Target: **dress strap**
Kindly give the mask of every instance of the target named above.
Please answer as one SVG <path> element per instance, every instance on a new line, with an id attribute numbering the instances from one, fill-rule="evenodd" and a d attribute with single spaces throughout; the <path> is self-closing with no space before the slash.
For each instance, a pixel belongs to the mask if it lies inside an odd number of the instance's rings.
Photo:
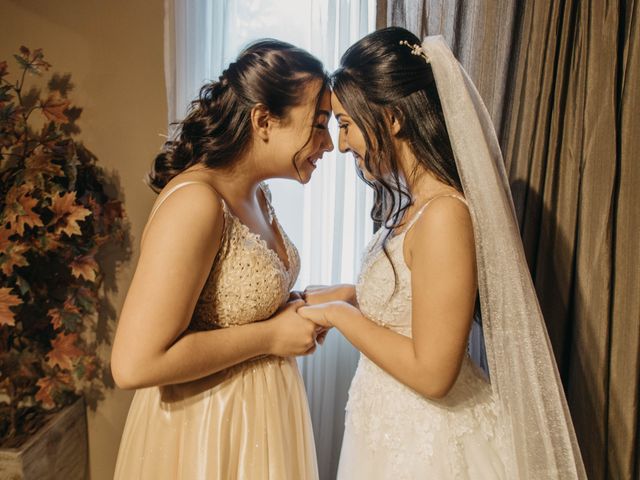
<path id="1" fill-rule="evenodd" d="M 272 199 L 272 195 L 269 187 L 266 182 L 261 182 L 259 185 L 264 195 L 266 202 L 269 218 L 269 224 L 273 223 L 274 215 L 275 217 L 275 212 L 273 207 L 271 203 Z"/>
<path id="2" fill-rule="evenodd" d="M 160 198 L 152 209 L 146 224 L 143 230 L 141 238 L 141 243 L 144 242 L 144 237 L 145 239 L 147 229 L 156 213 L 160 207 L 169 196 L 179 189 L 192 184 L 204 184 L 217 194 L 219 195 L 215 189 L 212 186 L 205 182 L 199 181 L 185 181 L 177 184 L 171 188 Z M 226 212 L 226 204 L 224 200 L 220 196 L 223 209 Z M 224 221 L 226 226 L 226 213 Z"/>
<path id="3" fill-rule="evenodd" d="M 405 233 L 410 229 L 411 229 L 429 205 L 435 200 L 439 198 L 446 197 L 450 197 L 455 198 L 464 203 L 468 208 L 468 202 L 462 197 L 458 195 L 454 194 L 442 194 L 433 197 L 426 202 L 420 209 L 409 221 L 406 228 L 402 231 Z"/>
<path id="4" fill-rule="evenodd" d="M 164 194 L 162 198 L 160 198 L 153 208 L 149 216 L 148 222 L 150 222 L 160 207 L 165 201 L 169 196 L 179 189 L 192 184 L 201 184 L 205 185 L 218 194 L 213 187 L 206 182 L 198 181 L 184 181 L 186 182 L 179 183 L 175 185 Z M 224 200 L 222 203 L 224 204 Z"/>

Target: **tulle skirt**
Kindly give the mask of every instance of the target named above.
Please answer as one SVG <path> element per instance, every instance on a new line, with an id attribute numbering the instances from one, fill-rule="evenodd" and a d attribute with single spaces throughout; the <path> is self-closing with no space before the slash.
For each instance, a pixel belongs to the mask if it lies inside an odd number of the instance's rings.
<path id="1" fill-rule="evenodd" d="M 148 388 L 137 391 L 130 408 L 119 451 L 115 474 L 115 479 L 218 479 L 222 480 L 241 479 L 259 480 L 263 479 L 294 480 L 318 478 L 315 449 L 307 399 L 303 383 L 294 358 L 267 357 L 241 364 L 201 380 L 178 385 Z"/>
<path id="2" fill-rule="evenodd" d="M 498 408 L 489 383 L 469 358 L 465 358 L 458 378 L 450 393 L 441 400 L 428 400 L 399 382 L 362 355 L 350 389 L 345 424 L 345 431 L 337 476 L 337 480 L 416 480 L 420 479 L 449 480 L 506 480 L 504 461 L 507 455 L 503 431 L 498 420 Z"/>

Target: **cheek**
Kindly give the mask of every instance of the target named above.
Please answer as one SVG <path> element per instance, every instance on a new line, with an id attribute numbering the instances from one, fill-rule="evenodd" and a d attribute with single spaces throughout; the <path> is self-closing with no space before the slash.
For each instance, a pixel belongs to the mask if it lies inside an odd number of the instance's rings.
<path id="1" fill-rule="evenodd" d="M 363 156 L 365 155 L 367 150 L 366 148 L 366 144 L 364 140 L 364 138 L 360 132 L 353 132 L 351 140 L 352 144 L 353 148 L 354 148 Z"/>
<path id="2" fill-rule="evenodd" d="M 345 133 L 344 134 L 344 129 L 339 129 L 338 132 L 338 142 L 340 150 L 345 150 L 348 146 L 347 137 Z"/>
<path id="3" fill-rule="evenodd" d="M 313 129 L 313 132 L 307 132 L 305 137 L 303 137 L 305 141 L 308 139 L 307 145 L 300 144 L 304 146 L 300 152 L 300 156 L 304 159 L 308 156 L 314 155 L 321 147 L 323 143 L 323 139 L 326 131 L 318 129 Z M 308 136 L 311 134 L 311 137 Z"/>
<path id="4" fill-rule="evenodd" d="M 293 127 L 291 128 L 282 129 L 279 133 L 277 140 L 273 146 L 277 152 L 280 152 L 289 162 L 298 151 L 301 155 L 310 146 L 305 144 L 309 136 L 310 131 L 303 131 L 303 129 Z"/>

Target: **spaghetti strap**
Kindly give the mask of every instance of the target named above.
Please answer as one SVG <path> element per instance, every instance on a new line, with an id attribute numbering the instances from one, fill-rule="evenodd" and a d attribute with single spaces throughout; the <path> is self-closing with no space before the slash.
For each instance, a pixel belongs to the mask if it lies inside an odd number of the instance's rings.
<path id="1" fill-rule="evenodd" d="M 217 192 L 212 186 L 205 182 L 199 181 L 187 181 L 177 184 L 171 188 L 160 198 L 152 209 L 142 233 L 140 242 L 143 243 L 146 236 L 146 232 L 153 218 L 157 212 L 160 207 L 168 197 L 176 191 L 183 187 L 193 184 L 203 184 L 207 186 L 219 196 Z M 226 207 L 224 200 L 220 196 L 223 209 L 224 211 Z"/>
<path id="2" fill-rule="evenodd" d="M 149 223 L 152 219 L 160 207 L 168 197 L 176 191 L 183 187 L 193 184 L 202 184 L 207 186 L 217 194 L 217 192 L 212 186 L 205 182 L 199 181 L 185 181 L 174 186 L 159 200 L 153 208 L 149 216 L 147 223 Z"/>
<path id="3" fill-rule="evenodd" d="M 410 220 L 407 226 L 402 232 L 405 233 L 410 230 L 420 217 L 423 212 L 424 212 L 431 202 L 439 198 L 446 197 L 450 197 L 455 198 L 464 203 L 468 208 L 468 202 L 462 197 L 458 195 L 452 194 L 442 194 L 433 197 L 426 202 L 420 209 Z"/>

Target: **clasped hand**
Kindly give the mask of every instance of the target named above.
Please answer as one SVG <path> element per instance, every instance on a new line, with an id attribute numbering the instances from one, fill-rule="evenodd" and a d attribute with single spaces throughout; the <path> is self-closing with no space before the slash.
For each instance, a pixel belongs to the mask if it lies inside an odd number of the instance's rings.
<path id="1" fill-rule="evenodd" d="M 341 309 L 351 307 L 348 303 L 335 299 L 340 298 L 340 289 L 335 286 L 310 286 L 303 292 L 292 291 L 288 301 L 268 321 L 274 330 L 271 338 L 270 353 L 279 356 L 293 356 L 308 355 L 314 352 L 318 344 L 323 344 L 328 332 L 333 326 L 334 319 L 339 316 Z"/>

